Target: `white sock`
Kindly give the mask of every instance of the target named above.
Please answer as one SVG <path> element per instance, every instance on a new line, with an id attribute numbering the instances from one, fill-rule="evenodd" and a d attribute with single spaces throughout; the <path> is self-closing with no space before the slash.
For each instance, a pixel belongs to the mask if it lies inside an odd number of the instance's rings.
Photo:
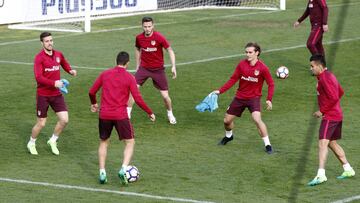
<path id="1" fill-rule="evenodd" d="M 122 167 L 120 167 L 126 171 L 127 165 L 122 165 Z"/>
<path id="2" fill-rule="evenodd" d="M 228 139 L 229 138 L 232 136 L 232 130 L 228 131 L 225 131 L 225 135 Z"/>
<path id="3" fill-rule="evenodd" d="M 344 164 L 343 167 L 344 171 L 350 171 L 352 168 L 350 164 L 348 163 Z"/>
<path id="4" fill-rule="evenodd" d="M 325 176 L 325 169 L 319 168 L 317 174 L 317 176 Z"/>
<path id="5" fill-rule="evenodd" d="M 270 143 L 269 136 L 264 136 L 266 137 L 262 137 L 263 141 L 264 141 L 264 145 L 267 146 L 268 145 L 272 145 Z"/>
<path id="6" fill-rule="evenodd" d="M 29 144 L 30 143 L 35 144 L 36 140 L 36 137 L 35 139 L 30 136 Z"/>
<path id="7" fill-rule="evenodd" d="M 101 175 L 102 173 L 106 175 L 106 172 L 105 167 L 104 169 L 100 169 L 99 172 Z"/>
<path id="8" fill-rule="evenodd" d="M 53 134 L 51 138 L 50 139 L 51 142 L 56 142 L 59 137 L 60 136 L 58 136 L 54 134 Z"/>
<path id="9" fill-rule="evenodd" d="M 128 117 L 131 118 L 132 107 L 127 107 L 127 109 Z"/>
<path id="10" fill-rule="evenodd" d="M 168 117 L 174 117 L 172 110 L 167 110 L 167 113 Z"/>

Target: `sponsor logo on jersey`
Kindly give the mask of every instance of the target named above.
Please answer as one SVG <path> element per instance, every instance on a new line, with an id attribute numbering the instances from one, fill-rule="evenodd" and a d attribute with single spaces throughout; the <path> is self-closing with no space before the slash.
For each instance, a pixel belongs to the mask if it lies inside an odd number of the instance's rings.
<path id="1" fill-rule="evenodd" d="M 155 40 L 151 40 L 151 44 L 153 47 L 156 43 L 156 41 Z"/>
<path id="2" fill-rule="evenodd" d="M 145 48 L 147 49 L 143 48 L 142 49 L 143 51 L 148 52 L 156 52 L 157 50 L 157 48 L 155 47 L 153 48 L 149 47 Z"/>
<path id="3" fill-rule="evenodd" d="M 45 68 L 45 72 L 49 72 L 58 71 L 60 70 L 60 66 L 54 66 L 50 68 Z"/>
<path id="4" fill-rule="evenodd" d="M 255 76 L 258 76 L 259 74 L 259 70 L 255 70 L 254 73 Z"/>
<path id="5" fill-rule="evenodd" d="M 60 63 L 60 58 L 58 57 L 56 57 L 56 62 L 59 63 Z"/>
<path id="6" fill-rule="evenodd" d="M 313 8 L 313 4 L 311 2 L 308 7 L 311 8 Z"/>
<path id="7" fill-rule="evenodd" d="M 258 78 L 256 78 L 248 76 L 248 77 L 241 76 L 241 79 L 252 82 L 258 82 Z"/>

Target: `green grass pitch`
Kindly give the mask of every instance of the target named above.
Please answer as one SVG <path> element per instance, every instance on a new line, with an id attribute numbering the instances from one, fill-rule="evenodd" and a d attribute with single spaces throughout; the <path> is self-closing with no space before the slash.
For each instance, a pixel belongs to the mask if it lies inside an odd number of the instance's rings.
<path id="1" fill-rule="evenodd" d="M 122 158 L 123 145 L 113 133 L 107 161 L 108 185 L 98 184 L 98 167 L 97 152 L 98 142 L 97 115 L 90 112 L 88 90 L 101 70 L 80 67 L 108 68 L 114 66 L 116 54 L 123 49 L 131 54 L 130 69 L 134 69 L 134 37 L 140 32 L 140 16 L 94 21 L 93 31 L 139 26 L 132 29 L 84 34 L 74 34 L 53 32 L 55 49 L 61 50 L 72 65 L 78 66 L 78 77 L 74 78 L 63 73 L 62 77 L 70 80 L 69 94 L 65 96 L 69 108 L 70 122 L 58 141 L 60 156 L 53 156 L 45 142 L 51 134 L 56 120 L 54 113 L 50 110 L 47 125 L 40 134 L 37 142 L 38 156 L 32 156 L 27 152 L 26 145 L 35 121 L 35 83 L 32 64 L 34 56 L 41 48 L 38 38 L 40 31 L 8 30 L 6 26 L 0 26 L 0 96 L 1 100 L 0 123 L 0 178 L 76 186 L 165 197 L 214 202 L 329 202 L 359 195 L 360 182 L 358 177 L 342 181 L 335 179 L 342 171 L 342 167 L 330 151 L 326 168 L 328 180 L 325 184 L 310 188 L 306 184 L 316 173 L 318 164 L 317 149 L 317 134 L 319 123 L 311 115 L 316 108 L 316 79 L 310 75 L 308 60 L 310 55 L 305 45 L 310 29 L 308 20 L 295 31 L 291 25 L 304 12 L 306 1 L 287 0 L 287 11 L 271 12 L 255 10 L 207 10 L 154 14 L 155 28 L 167 37 L 176 53 L 179 77 L 175 80 L 169 79 L 170 93 L 178 123 L 174 127 L 168 124 L 164 107 L 160 96 L 149 80 L 141 89 L 144 99 L 155 112 L 158 120 L 152 124 L 138 106 L 134 108 L 132 120 L 136 135 L 136 147 L 132 163 L 138 167 L 141 173 L 141 180 L 126 187 L 121 187 L 117 174 Z M 199 113 L 194 108 L 208 93 L 219 87 L 229 78 L 238 62 L 243 56 L 243 46 L 250 41 L 257 41 L 265 51 L 260 55 L 273 73 L 276 87 L 273 102 L 273 112 L 263 112 L 263 119 L 267 125 L 275 153 L 271 155 L 266 154 L 261 140 L 248 112 L 235 121 L 235 139 L 223 148 L 216 145 L 223 136 L 223 115 L 235 92 L 235 87 L 219 97 L 219 109 L 212 113 Z M 344 115 L 342 145 L 350 162 L 356 171 L 360 172 L 359 128 L 360 124 L 360 76 L 359 72 L 360 34 L 360 3 L 356 0 L 328 0 L 330 32 L 324 35 L 325 50 L 327 54 L 333 53 L 331 68 L 344 88 L 345 94 L 342 100 Z M 0 182 L 0 202 L 168 202 L 172 200 L 90 191 L 4 181 Z M 288 66 L 291 75 L 285 80 L 275 79 L 275 69 L 282 65 Z M 345 18 L 341 35 L 336 39 L 339 18 Z M 346 16 L 340 11 L 347 7 Z M 167 52 L 165 63 L 169 64 Z M 308 131 L 312 124 L 315 130 Z"/>

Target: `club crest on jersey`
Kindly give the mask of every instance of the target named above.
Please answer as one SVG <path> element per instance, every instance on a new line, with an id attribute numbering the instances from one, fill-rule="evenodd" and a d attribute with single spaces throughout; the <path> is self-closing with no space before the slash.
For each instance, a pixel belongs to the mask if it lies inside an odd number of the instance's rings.
<path id="1" fill-rule="evenodd" d="M 155 40 L 151 40 L 151 44 L 153 47 L 156 43 L 156 41 Z"/>
<path id="2" fill-rule="evenodd" d="M 255 70 L 254 73 L 255 76 L 258 76 L 259 74 L 259 70 Z"/>
<path id="3" fill-rule="evenodd" d="M 60 58 L 58 57 L 56 57 L 56 62 L 59 63 L 60 63 Z"/>

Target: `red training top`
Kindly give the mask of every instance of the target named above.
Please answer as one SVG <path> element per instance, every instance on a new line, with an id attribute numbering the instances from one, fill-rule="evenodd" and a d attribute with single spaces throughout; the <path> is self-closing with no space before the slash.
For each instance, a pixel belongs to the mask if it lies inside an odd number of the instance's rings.
<path id="1" fill-rule="evenodd" d="M 52 55 L 48 55 L 43 49 L 35 56 L 34 63 L 34 73 L 37 84 L 37 94 L 43 96 L 56 96 L 61 94 L 58 88 L 54 86 L 56 80 L 60 80 L 60 65 L 68 74 L 71 70 L 71 67 L 63 55 L 60 51 L 53 50 Z"/>
<path id="2" fill-rule="evenodd" d="M 329 120 L 340 121 L 343 119 L 343 115 L 342 110 L 340 106 L 340 100 L 344 93 L 344 92 L 341 86 L 337 80 L 334 74 L 333 74 L 329 71 L 326 70 L 320 74 L 317 78 L 318 79 L 317 86 L 317 95 L 320 111 L 323 115 L 323 119 Z"/>
<path id="3" fill-rule="evenodd" d="M 129 94 L 131 93 L 137 105 L 150 115 L 152 114 L 152 110 L 148 107 L 142 98 L 136 83 L 134 76 L 127 72 L 125 68 L 120 67 L 116 66 L 116 67 L 103 71 L 96 80 L 92 86 L 89 91 L 89 96 L 92 104 L 97 104 L 96 95 L 97 91 L 102 87 L 100 113 L 99 117 L 102 119 L 111 120 L 119 120 L 128 118 L 127 110 L 126 109 L 129 98 Z"/>
<path id="4" fill-rule="evenodd" d="M 262 90 L 264 79 L 268 86 L 268 91 L 267 100 L 271 101 L 274 93 L 274 83 L 268 68 L 261 60 L 258 60 L 254 66 L 251 66 L 248 60 L 244 59 L 239 63 L 230 79 L 219 89 L 220 93 L 221 94 L 225 92 L 229 89 L 239 80 L 239 87 L 236 93 L 236 97 L 240 99 L 250 99 L 262 96 Z"/>
<path id="5" fill-rule="evenodd" d="M 144 32 L 136 36 L 136 40 L 135 45 L 140 51 L 140 66 L 144 68 L 152 69 L 156 69 L 163 68 L 164 66 L 163 52 L 163 48 L 168 49 L 170 46 L 169 42 L 166 39 L 162 34 L 156 31 L 154 31 L 152 35 L 147 37 L 148 36 L 145 36 Z"/>

